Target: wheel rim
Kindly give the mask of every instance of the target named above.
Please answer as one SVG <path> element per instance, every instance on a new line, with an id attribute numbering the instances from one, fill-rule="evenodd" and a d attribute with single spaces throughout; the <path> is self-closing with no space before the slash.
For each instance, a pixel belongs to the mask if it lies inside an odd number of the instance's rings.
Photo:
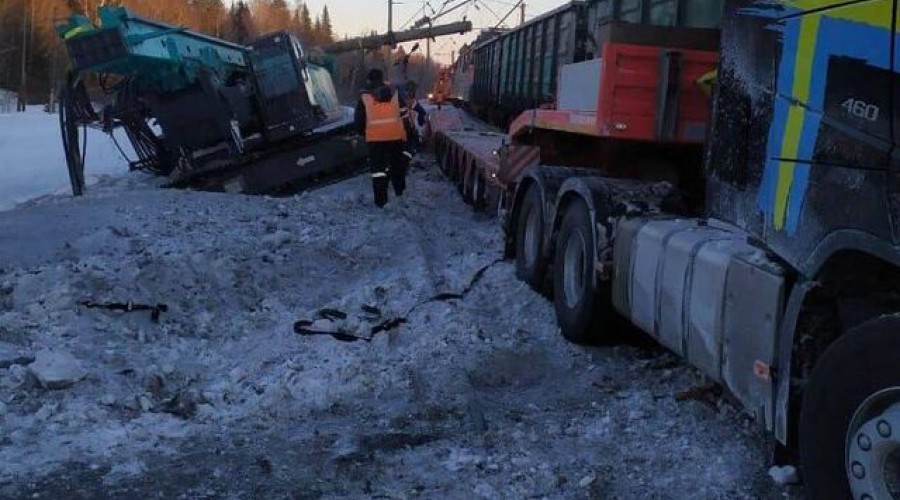
<path id="1" fill-rule="evenodd" d="M 885 498 L 900 499 L 900 387 L 892 387 L 872 395 L 863 402 L 857 410 L 848 428 L 846 443 L 845 464 L 848 478 L 853 498 L 857 500 L 872 500 Z"/>
<path id="2" fill-rule="evenodd" d="M 530 267 L 536 262 L 538 249 L 538 237 L 540 220 L 539 219 L 539 211 L 533 208 L 528 213 L 525 226 L 524 245 L 525 262 Z"/>
<path id="3" fill-rule="evenodd" d="M 565 301 L 568 308 L 574 308 L 581 302 L 584 292 L 584 277 L 586 246 L 582 233 L 579 231 L 572 231 L 567 239 L 565 249 L 563 267 L 563 288 Z"/>

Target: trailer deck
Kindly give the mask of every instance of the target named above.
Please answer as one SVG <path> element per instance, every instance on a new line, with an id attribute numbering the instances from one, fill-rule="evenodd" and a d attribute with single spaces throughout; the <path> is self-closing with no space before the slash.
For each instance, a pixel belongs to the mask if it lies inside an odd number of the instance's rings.
<path id="1" fill-rule="evenodd" d="M 462 110 L 455 108 L 443 108 L 432 111 L 430 117 L 436 153 L 441 168 L 448 177 L 455 182 L 465 200 L 479 209 L 495 206 L 500 211 L 500 202 L 505 194 L 512 192 L 513 185 L 520 173 L 530 166 L 539 165 L 541 153 L 537 147 L 525 146 L 512 146 L 508 135 L 497 131 L 489 125 L 469 116 Z"/>

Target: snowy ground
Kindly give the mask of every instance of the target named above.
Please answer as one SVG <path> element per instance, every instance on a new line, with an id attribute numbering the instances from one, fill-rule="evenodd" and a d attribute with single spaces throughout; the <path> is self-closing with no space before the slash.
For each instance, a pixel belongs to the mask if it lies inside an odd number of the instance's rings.
<path id="1" fill-rule="evenodd" d="M 57 115 L 45 113 L 40 106 L 30 106 L 25 113 L 0 113 L 0 210 L 6 210 L 24 201 L 40 196 L 56 193 L 66 193 L 71 191 L 62 145 Z M 100 176 L 113 174 L 118 175 L 127 173 L 127 163 L 106 134 L 93 130 L 88 130 L 86 157 L 86 180 L 88 184 L 96 183 Z M 127 154 L 133 154 L 124 135 L 120 130 L 116 135 Z"/>
<path id="2" fill-rule="evenodd" d="M 677 401 L 675 394 L 703 383 L 697 375 L 661 350 L 640 344 L 588 349 L 567 344 L 556 332 L 551 304 L 517 281 L 508 261 L 490 267 L 463 300 L 430 303 L 414 311 L 398 329 L 376 335 L 371 342 L 342 343 L 328 336 L 299 336 L 292 324 L 328 306 L 349 313 L 344 330 L 365 335 L 372 320 L 362 317 L 361 306 L 376 306 L 385 318 L 403 315 L 412 305 L 439 292 L 464 290 L 478 270 L 497 259 L 500 245 L 496 221 L 473 214 L 433 167 L 412 174 L 407 205 L 374 209 L 365 176 L 293 198 L 275 199 L 155 189 L 138 176 L 101 180 L 84 199 L 50 198 L 0 214 L 0 368 L 0 491 L 0 497 L 89 498 L 111 497 L 220 498 L 778 498 L 789 495 L 772 484 L 766 473 L 765 437 L 726 402 Z M 47 390 L 36 377 L 32 357 L 62 356 L 75 357 L 70 387 Z M 120 313 L 77 306 L 83 300 L 169 305 L 156 325 L 147 312 Z"/>

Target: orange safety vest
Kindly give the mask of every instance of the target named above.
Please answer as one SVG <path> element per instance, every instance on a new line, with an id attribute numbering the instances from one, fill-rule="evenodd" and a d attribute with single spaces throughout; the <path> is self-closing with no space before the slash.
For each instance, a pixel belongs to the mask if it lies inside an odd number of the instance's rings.
<path id="1" fill-rule="evenodd" d="M 406 132 L 400 114 L 399 96 L 395 91 L 390 102 L 377 102 L 371 94 L 363 94 L 362 99 L 366 112 L 366 123 L 365 136 L 366 142 L 406 141 Z"/>

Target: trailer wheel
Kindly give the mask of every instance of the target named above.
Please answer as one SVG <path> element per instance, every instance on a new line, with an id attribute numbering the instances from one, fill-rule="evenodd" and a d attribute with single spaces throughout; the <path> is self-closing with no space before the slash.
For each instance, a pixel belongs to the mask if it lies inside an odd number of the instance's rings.
<path id="1" fill-rule="evenodd" d="M 868 322 L 849 331 L 828 348 L 813 370 L 809 384 L 804 392 L 799 423 L 799 449 L 808 496 L 817 500 L 845 499 L 868 500 L 900 498 L 900 366 L 897 362 L 897 354 L 900 350 L 900 317 L 886 316 Z"/>
<path id="2" fill-rule="evenodd" d="M 472 203 L 473 207 L 476 212 L 485 212 L 487 205 L 487 194 L 486 185 L 484 177 L 484 171 L 476 170 L 473 180 L 472 189 Z"/>
<path id="3" fill-rule="evenodd" d="M 474 188 L 475 178 L 477 174 L 477 170 L 474 164 L 472 164 L 466 173 L 465 180 L 462 184 L 463 188 L 462 194 L 464 200 L 467 204 L 474 205 Z"/>
<path id="4" fill-rule="evenodd" d="M 610 309 L 611 305 L 608 293 L 594 285 L 594 267 L 595 243 L 591 227 L 591 218 L 586 205 L 582 200 L 577 200 L 569 205 L 564 216 L 557 242 L 553 272 L 554 294 L 554 303 L 558 324 L 564 337 L 570 341 L 581 344 L 596 341 L 596 328 L 601 318 L 611 318 Z"/>
<path id="5" fill-rule="evenodd" d="M 441 153 L 439 163 L 439 167 L 442 173 L 449 178 L 450 147 L 445 147 Z"/>
<path id="6" fill-rule="evenodd" d="M 454 183 L 457 190 L 460 195 L 464 197 L 465 170 L 465 166 L 457 161 L 455 165 L 451 165 L 449 169 L 449 177 Z"/>
<path id="7" fill-rule="evenodd" d="M 541 198 L 536 185 L 530 185 L 523 198 L 522 204 L 516 224 L 516 270 L 517 276 L 539 292 L 542 283 L 546 262 L 541 250 L 544 234 L 544 218 Z"/>
<path id="8" fill-rule="evenodd" d="M 469 169 L 468 180 L 465 187 L 464 198 L 467 203 L 472 205 L 475 212 L 483 212 L 485 209 L 485 185 L 482 172 L 478 167 L 473 164 Z"/>

